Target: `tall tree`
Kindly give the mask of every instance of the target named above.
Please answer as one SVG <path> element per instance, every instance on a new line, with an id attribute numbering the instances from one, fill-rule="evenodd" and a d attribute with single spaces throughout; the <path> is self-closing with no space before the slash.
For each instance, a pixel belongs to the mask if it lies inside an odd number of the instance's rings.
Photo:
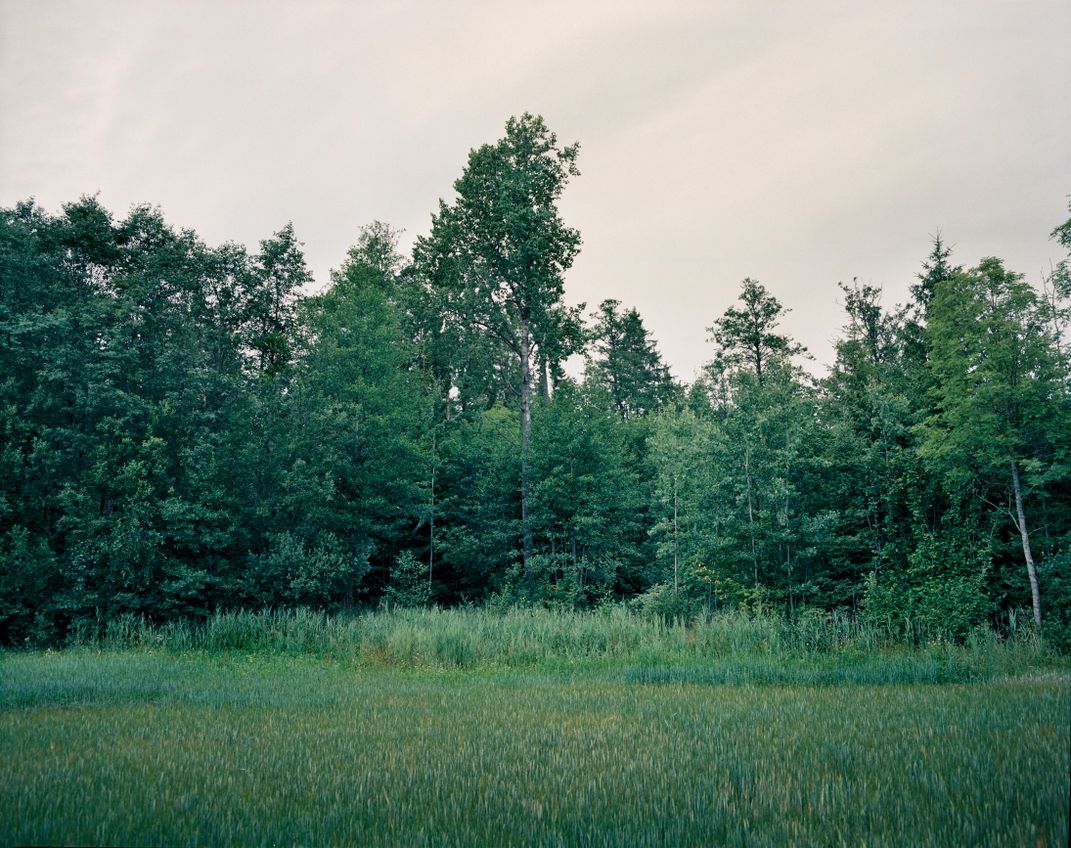
<path id="1" fill-rule="evenodd" d="M 987 258 L 969 272 L 958 272 L 937 287 L 931 306 L 927 330 L 930 351 L 929 366 L 933 375 L 933 412 L 920 426 L 923 455 L 940 474 L 953 485 L 966 483 L 972 478 L 1007 494 L 1011 506 L 1006 510 L 1019 535 L 1028 578 L 1034 618 L 1040 625 L 1042 612 L 1027 506 L 1026 471 L 1034 478 L 1042 478 L 1051 469 L 1054 449 L 1053 436 L 1066 428 L 1059 425 L 1068 416 L 1056 389 L 1060 377 L 1035 291 L 1019 275 L 1006 270 L 998 259 Z"/>
<path id="2" fill-rule="evenodd" d="M 910 429 L 915 414 L 909 392 L 904 389 L 905 371 L 916 366 L 915 360 L 903 358 L 903 314 L 898 310 L 892 314 L 882 309 L 880 288 L 853 280 L 852 286 L 841 284 L 848 321 L 835 345 L 836 360 L 823 385 L 818 411 L 826 439 L 823 448 L 826 474 L 824 498 L 836 512 L 836 526 L 822 554 L 826 597 L 838 603 L 859 593 L 862 573 L 886 574 L 890 569 L 902 571 L 912 544 L 913 516 L 907 502 L 916 489 L 909 482 L 923 475 L 913 472 L 916 457 L 912 446 Z"/>
<path id="3" fill-rule="evenodd" d="M 904 360 L 905 378 L 914 383 L 911 394 L 921 404 L 928 393 L 930 372 L 924 366 L 929 353 L 925 333 L 925 328 L 934 296 L 939 285 L 963 268 L 951 263 L 952 250 L 937 232 L 932 238 L 931 251 L 923 261 L 922 271 L 916 274 L 916 282 L 910 286 L 911 299 L 898 315 L 901 325 L 899 333 Z"/>
<path id="4" fill-rule="evenodd" d="M 531 487 L 529 455 L 535 366 L 542 346 L 545 355 L 558 352 L 565 311 L 563 304 L 563 276 L 579 250 L 580 233 L 564 224 L 556 206 L 569 178 L 577 175 L 578 144 L 561 146 L 541 117 L 526 113 L 509 119 L 503 139 L 471 151 L 466 168 L 454 185 L 458 197 L 452 205 L 441 201 L 439 212 L 433 216 L 431 233 L 417 242 L 413 255 L 432 287 L 438 289 L 444 317 L 455 325 L 476 327 L 514 360 L 519 410 L 521 466 L 521 513 L 524 560 L 526 575 L 532 551 L 532 533 L 528 517 Z"/>
<path id="5" fill-rule="evenodd" d="M 1071 331 L 1071 217 L 1053 230 L 1050 236 L 1065 248 L 1069 254 L 1056 264 L 1044 280 L 1044 307 L 1056 348 L 1066 378 L 1071 381 L 1071 346 L 1067 337 Z M 1071 384 L 1066 387 L 1071 392 Z"/>
<path id="6" fill-rule="evenodd" d="M 352 604 L 371 557 L 382 573 L 415 524 L 420 500 L 417 486 L 424 460 L 421 451 L 424 398 L 418 376 L 409 369 L 410 354 L 403 339 L 396 274 L 400 262 L 393 230 L 377 222 L 364 229 L 342 267 L 332 272 L 329 289 L 302 302 L 299 314 L 307 340 L 288 394 L 280 403 L 289 416 L 286 425 L 286 454 L 275 502 L 276 521 L 291 530 L 297 543 L 275 541 L 279 552 L 295 550 L 298 562 L 291 568 L 292 601 L 305 597 L 324 603 Z M 308 549 L 311 563 L 317 555 L 325 565 L 312 575 L 302 561 L 302 545 Z"/>
<path id="7" fill-rule="evenodd" d="M 716 362 L 731 370 L 743 366 L 752 368 L 761 387 L 772 362 L 784 360 L 803 352 L 803 348 L 775 330 L 787 309 L 757 281 L 745 277 L 739 297 L 741 307 L 732 306 L 708 329 L 718 349 Z"/>
<path id="8" fill-rule="evenodd" d="M 601 388 L 585 384 L 579 387 L 565 379 L 552 399 L 537 409 L 538 428 L 533 436 L 532 463 L 533 467 L 532 524 L 536 537 L 543 596 L 580 605 L 605 597 L 644 560 L 644 532 L 640 524 L 644 517 L 645 494 L 639 478 L 640 464 L 631 453 L 628 435 L 633 422 L 626 422 L 611 409 Z"/>
<path id="9" fill-rule="evenodd" d="M 619 414 L 626 419 L 661 409 L 674 395 L 676 388 L 667 366 L 663 363 L 655 343 L 636 309 L 622 310 L 619 301 L 608 299 L 600 304 L 591 333 L 593 355 L 588 356 L 585 373 L 586 380 L 602 387 L 606 390 Z"/>
<path id="10" fill-rule="evenodd" d="M 918 282 L 911 286 L 912 297 L 921 317 L 925 317 L 927 311 L 939 284 L 951 278 L 954 272 L 962 269 L 954 266 L 949 262 L 952 250 L 942 239 L 939 229 L 932 239 L 932 248 L 931 252 L 923 263 L 923 271 L 916 275 Z"/>
<path id="11" fill-rule="evenodd" d="M 720 516 L 714 508 L 716 481 L 711 478 L 712 440 L 716 437 L 710 422 L 698 418 L 686 409 L 682 411 L 669 410 L 655 417 L 650 440 L 650 453 L 655 472 L 652 509 L 654 521 L 648 532 L 656 541 L 656 555 L 662 566 L 666 587 L 671 586 L 674 598 L 680 594 L 682 582 L 686 587 L 695 582 L 692 578 L 702 567 L 711 565 L 723 552 L 715 549 L 720 538 Z"/>
<path id="12" fill-rule="evenodd" d="M 250 346 L 256 354 L 258 372 L 272 379 L 278 378 L 292 362 L 293 354 L 294 332 L 297 325 L 297 303 L 302 287 L 311 282 L 312 278 L 307 268 L 300 243 L 296 236 L 291 222 L 269 239 L 261 240 L 261 252 L 257 257 L 254 284 L 247 296 L 248 319 L 250 326 Z"/>
<path id="13" fill-rule="evenodd" d="M 743 280 L 739 307 L 729 307 L 710 329 L 717 347 L 714 363 L 707 367 L 711 385 L 716 388 L 715 403 L 714 476 L 724 493 L 721 499 L 728 537 L 735 539 L 739 560 L 738 578 L 750 577 L 755 603 L 761 604 L 766 592 L 780 592 L 790 611 L 798 600 L 802 570 L 809 567 L 815 540 L 825 522 L 804 500 L 814 429 L 813 392 L 790 358 L 806 353 L 803 347 L 776 329 L 786 310 L 763 286 L 750 278 Z"/>

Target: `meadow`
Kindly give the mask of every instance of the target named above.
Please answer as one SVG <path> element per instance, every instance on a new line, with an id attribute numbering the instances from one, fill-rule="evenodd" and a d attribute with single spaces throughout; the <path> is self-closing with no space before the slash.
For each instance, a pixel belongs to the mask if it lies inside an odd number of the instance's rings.
<path id="1" fill-rule="evenodd" d="M 1068 833 L 1071 680 L 1065 661 L 1026 636 L 1004 640 L 978 632 L 968 644 L 896 644 L 845 619 L 819 618 L 795 623 L 731 616 L 691 624 L 667 623 L 613 610 L 593 613 L 443 611 L 397 612 L 335 619 L 313 613 L 233 614 L 196 626 L 122 622 L 61 651 L 9 651 L 0 657 L 0 816 L 0 844 L 214 845 L 1066 845 Z"/>

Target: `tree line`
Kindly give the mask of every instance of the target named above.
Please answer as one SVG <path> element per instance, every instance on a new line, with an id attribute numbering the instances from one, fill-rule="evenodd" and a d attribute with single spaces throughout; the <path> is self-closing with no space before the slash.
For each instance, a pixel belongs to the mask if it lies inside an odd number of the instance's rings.
<path id="1" fill-rule="evenodd" d="M 1071 273 L 1066 259 L 1034 286 L 993 257 L 964 269 L 936 237 L 905 305 L 887 308 L 872 284 L 841 284 L 845 321 L 829 374 L 816 378 L 804 367 L 806 351 L 779 328 L 786 309 L 761 282 L 744 279 L 737 304 L 711 320 L 712 361 L 689 386 L 673 380 L 637 310 L 608 299 L 592 310 L 564 304 L 563 278 L 580 248 L 580 234 L 562 221 L 556 203 L 577 169 L 578 145 L 561 145 L 541 118 L 527 114 L 508 121 L 503 139 L 477 148 L 408 258 L 400 255 L 397 231 L 377 221 L 364 229 L 323 292 L 307 294 L 311 277 L 290 224 L 250 251 L 238 244 L 209 247 L 191 230 L 175 230 L 155 207 L 138 206 L 120 221 L 89 196 L 50 216 L 30 200 L 0 211 L 0 636 L 5 644 L 54 642 L 129 613 L 160 621 L 201 618 L 219 609 L 306 606 L 335 610 L 378 604 L 532 603 L 588 607 L 617 599 L 659 614 L 688 616 L 725 609 L 782 612 L 847 609 L 894 629 L 922 627 L 953 639 L 1019 615 L 1032 616 L 1058 644 L 1071 645 L 1071 347 Z M 563 363 L 583 356 L 583 380 L 569 378 Z M 1071 219 L 1052 234 L 1071 250 Z"/>

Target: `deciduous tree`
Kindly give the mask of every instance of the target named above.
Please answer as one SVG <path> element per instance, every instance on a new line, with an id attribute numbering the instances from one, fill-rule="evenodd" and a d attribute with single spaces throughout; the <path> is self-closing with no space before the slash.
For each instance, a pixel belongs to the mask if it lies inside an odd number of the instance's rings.
<path id="1" fill-rule="evenodd" d="M 452 203 L 441 202 L 428 237 L 419 239 L 413 255 L 431 287 L 439 291 L 438 303 L 448 321 L 462 327 L 474 327 L 510 355 L 515 365 L 515 382 L 519 406 L 521 470 L 521 519 L 525 568 L 532 553 L 532 535 L 528 515 L 531 486 L 529 459 L 535 367 L 540 353 L 560 355 L 561 328 L 567 323 L 563 302 L 563 276 L 579 250 L 580 233 L 564 224 L 556 206 L 569 179 L 577 174 L 578 144 L 561 146 L 542 118 L 526 113 L 508 120 L 504 138 L 471 151 L 465 170 L 454 186 L 458 198 Z"/>

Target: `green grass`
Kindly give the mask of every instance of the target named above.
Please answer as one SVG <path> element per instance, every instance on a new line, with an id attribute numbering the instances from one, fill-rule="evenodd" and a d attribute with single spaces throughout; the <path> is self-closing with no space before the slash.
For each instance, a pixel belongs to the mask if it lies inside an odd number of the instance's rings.
<path id="1" fill-rule="evenodd" d="M 809 612 L 793 623 L 780 618 L 729 613 L 694 622 L 670 622 L 637 614 L 617 605 L 592 612 L 513 608 L 500 613 L 484 609 L 421 609 L 334 616 L 307 610 L 218 613 L 199 625 L 177 622 L 157 626 L 135 617 L 120 618 L 89 634 L 76 634 L 72 644 L 107 648 L 163 648 L 176 653 L 244 651 L 287 656 L 310 655 L 363 664 L 410 668 L 513 668 L 552 664 L 637 662 L 647 665 L 704 664 L 743 657 L 776 663 L 785 658 L 837 657 L 837 665 L 880 656 L 896 656 L 905 670 L 917 660 L 961 669 L 964 680 L 1066 662 L 1049 651 L 1032 630 L 1023 630 L 1002 641 L 991 630 L 976 630 L 962 646 L 938 638 L 905 644 L 890 631 L 877 630 L 844 615 Z M 916 680 L 913 670 L 903 682 Z"/>
<path id="2" fill-rule="evenodd" d="M 544 660 L 450 667 L 444 662 L 410 661 L 404 669 L 378 655 L 145 649 L 87 649 L 0 656 L 0 844 L 245 845 L 1065 845 L 1067 841 L 1071 676 L 1040 662 L 1011 677 L 968 651 L 817 653 L 794 647 L 709 654 L 682 649 L 671 664 L 648 643 L 629 652 L 610 648 L 563 660 L 561 645 Z"/>

